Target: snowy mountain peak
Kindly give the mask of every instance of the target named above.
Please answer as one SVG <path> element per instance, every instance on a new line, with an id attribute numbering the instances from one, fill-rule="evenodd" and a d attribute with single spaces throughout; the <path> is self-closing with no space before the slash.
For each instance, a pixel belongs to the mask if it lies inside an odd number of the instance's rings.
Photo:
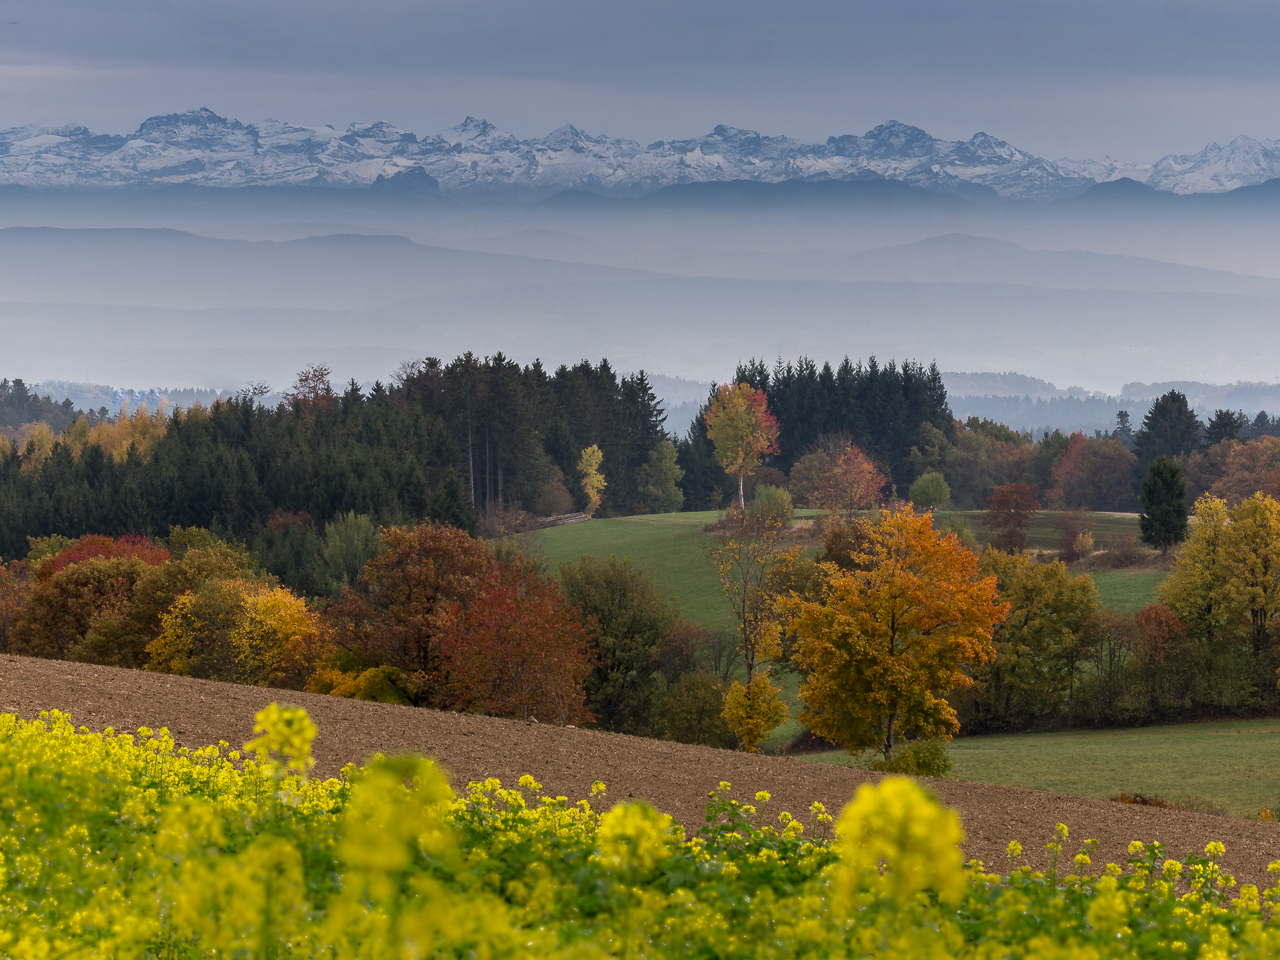
<path id="1" fill-rule="evenodd" d="M 404 141 L 417 142 L 417 136 L 407 132 L 387 122 L 380 121 L 370 124 L 351 124 L 347 129 L 344 139 L 351 138 L 349 142 L 353 142 L 366 139 L 386 143 L 396 143 Z"/>
<path id="2" fill-rule="evenodd" d="M 1155 164 L 1146 182 L 1157 189 L 1183 194 L 1223 192 L 1243 186 L 1256 184 L 1280 176 L 1280 144 L 1269 140 L 1260 141 L 1244 136 L 1237 136 L 1224 147 L 1214 142 L 1195 155 L 1168 155 Z"/>
<path id="3" fill-rule="evenodd" d="M 444 132 L 441 136 L 453 143 L 459 143 L 486 139 L 498 132 L 496 127 L 487 121 L 468 116 L 458 125 Z"/>
<path id="4" fill-rule="evenodd" d="M 144 121 L 133 135 L 132 139 L 159 142 L 169 142 L 194 139 L 205 139 L 231 131 L 242 131 L 246 128 L 238 121 L 225 119 L 206 107 L 184 113 L 153 116 Z"/>

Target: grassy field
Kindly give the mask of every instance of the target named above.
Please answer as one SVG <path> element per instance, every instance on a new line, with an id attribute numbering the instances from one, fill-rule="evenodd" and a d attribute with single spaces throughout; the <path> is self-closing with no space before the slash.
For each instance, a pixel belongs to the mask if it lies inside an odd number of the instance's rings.
<path id="1" fill-rule="evenodd" d="M 1123 614 L 1132 614 L 1156 600 L 1156 589 L 1168 575 L 1168 571 L 1156 570 L 1116 570 L 1112 571 L 1093 571 L 1092 574 L 1103 608 Z"/>
<path id="2" fill-rule="evenodd" d="M 1092 517 L 1095 524 L 1093 532 L 1096 544 L 1102 549 L 1109 538 L 1119 538 L 1127 534 L 1137 537 L 1139 533 L 1138 514 L 1094 513 Z M 1034 524 L 1028 532 L 1028 548 L 1034 550 L 1057 550 L 1059 546 L 1056 524 L 1062 513 L 1054 511 L 1042 511 L 1037 516 Z M 939 522 L 955 517 L 964 518 L 972 528 L 979 544 L 985 545 L 990 539 L 990 533 L 982 527 L 983 511 L 936 511 L 935 516 Z"/>
<path id="3" fill-rule="evenodd" d="M 1123 792 L 1157 795 L 1167 800 L 1206 797 L 1233 814 L 1255 815 L 1259 808 L 1280 806 L 1280 719 L 1201 723 L 1136 729 L 980 736 L 957 739 L 951 746 L 955 777 L 966 780 L 1034 789 L 1103 799 Z M 851 759 L 841 751 L 810 756 L 820 762 L 848 763 Z"/>
<path id="4" fill-rule="evenodd" d="M 577 561 L 581 555 L 628 557 L 647 566 L 668 597 L 679 601 L 683 614 L 689 619 L 710 629 L 733 630 L 733 615 L 706 550 L 712 539 L 703 533 L 704 526 L 720 517 L 718 510 L 612 519 L 600 519 L 548 529 L 537 535 L 538 546 L 553 574 L 561 561 Z"/>
<path id="5" fill-rule="evenodd" d="M 732 615 L 706 551 L 711 539 L 702 529 L 721 515 L 714 511 L 597 520 L 553 528 L 534 536 L 553 573 L 561 561 L 575 561 L 582 555 L 629 557 L 648 566 L 669 598 L 679 599 L 684 616 L 711 629 L 733 629 Z M 1155 588 L 1166 574 L 1159 571 L 1123 571 L 1095 571 L 1094 576 L 1104 607 L 1131 614 L 1153 599 Z M 1098 514 L 1095 536 L 1101 544 L 1108 534 L 1137 533 L 1137 515 Z M 1059 514 L 1046 512 L 1041 514 L 1028 539 L 1031 547 L 1050 549 L 1057 545 L 1054 525 Z M 981 511 L 939 513 L 940 521 L 956 515 L 967 519 L 982 543 L 985 534 L 980 525 Z"/>

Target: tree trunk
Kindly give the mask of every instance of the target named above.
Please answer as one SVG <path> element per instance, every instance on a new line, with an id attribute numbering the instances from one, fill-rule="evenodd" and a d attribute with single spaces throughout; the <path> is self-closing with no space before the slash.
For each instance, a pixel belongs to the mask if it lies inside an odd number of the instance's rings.
<path id="1" fill-rule="evenodd" d="M 883 750 L 884 760 L 889 762 L 895 743 L 896 709 L 889 715 Z"/>
<path id="2" fill-rule="evenodd" d="M 468 424 L 468 467 L 471 503 L 474 507 L 476 502 L 475 495 L 475 478 L 474 459 L 472 429 L 470 424 Z"/>
<path id="3" fill-rule="evenodd" d="M 745 513 L 744 482 L 744 475 L 740 473 L 738 476 L 739 482 L 739 502 L 740 510 Z"/>

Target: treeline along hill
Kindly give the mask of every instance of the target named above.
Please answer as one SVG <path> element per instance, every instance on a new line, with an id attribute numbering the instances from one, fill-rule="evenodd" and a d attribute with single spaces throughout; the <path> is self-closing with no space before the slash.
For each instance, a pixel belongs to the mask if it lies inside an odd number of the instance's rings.
<path id="1" fill-rule="evenodd" d="M 320 525 L 347 511 L 367 514 L 380 524 L 432 518 L 476 532 L 482 516 L 518 510 L 545 515 L 587 506 L 578 466 L 583 449 L 598 446 L 607 485 L 601 508 L 603 515 L 628 515 L 670 509 L 720 508 L 734 483 L 717 464 L 702 421 L 696 420 L 685 437 L 668 436 L 663 412 L 644 372 L 620 376 L 606 360 L 547 370 L 539 361 L 523 367 L 500 354 L 482 359 L 468 353 L 445 364 L 433 358 L 404 364 L 390 384 L 334 391 L 325 368 L 308 368 L 280 406 L 263 406 L 252 392 L 167 414 L 141 411 L 109 418 L 31 395 L 19 379 L 0 386 L 0 425 L 10 439 L 0 439 L 0 553 L 9 560 L 26 554 L 28 537 L 137 534 L 162 535 L 172 526 L 198 526 L 236 537 L 253 537 L 282 515 Z M 819 436 L 843 432 L 884 462 L 897 485 L 911 484 L 910 452 L 926 422 L 952 437 L 956 434 L 937 367 L 845 362 L 834 369 L 805 360 L 770 374 L 758 363 L 739 371 L 739 378 L 765 385 L 782 427 L 781 451 L 771 469 L 785 471 Z"/>
<path id="2" fill-rule="evenodd" d="M 696 418 L 684 436 L 668 435 L 663 410 L 644 372 L 620 376 L 607 360 L 557 368 L 465 354 L 447 363 L 433 358 L 405 363 L 386 386 L 333 388 L 327 367 L 309 367 L 278 406 L 263 405 L 254 391 L 172 412 L 89 413 L 31 394 L 21 380 L 0 381 L 0 553 L 8 560 L 25 556 L 30 537 L 138 534 L 161 537 L 173 526 L 195 526 L 249 541 L 287 529 L 322 525 L 349 511 L 383 524 L 435 519 L 478 534 L 483 518 L 564 513 L 588 507 L 579 466 L 584 449 L 597 447 L 605 485 L 599 516 L 722 508 L 737 484 L 718 464 L 702 418 Z M 739 366 L 732 380 L 761 390 L 779 427 L 777 450 L 748 482 L 792 487 L 798 506 L 805 506 L 804 459 L 834 445 L 855 444 L 875 462 L 886 479 L 884 499 L 903 498 L 921 474 L 942 474 L 956 509 L 983 509 L 993 488 L 1010 482 L 1027 482 L 1049 509 L 1137 511 L 1139 481 L 1156 455 L 1182 458 L 1191 502 L 1202 493 L 1280 488 L 1270 421 L 1224 410 L 1202 425 L 1177 392 L 1162 396 L 1136 431 L 1124 417 L 1110 433 L 1031 436 L 986 419 L 954 420 L 938 368 L 910 361 L 822 363 L 806 359 L 770 368 L 758 360 Z"/>

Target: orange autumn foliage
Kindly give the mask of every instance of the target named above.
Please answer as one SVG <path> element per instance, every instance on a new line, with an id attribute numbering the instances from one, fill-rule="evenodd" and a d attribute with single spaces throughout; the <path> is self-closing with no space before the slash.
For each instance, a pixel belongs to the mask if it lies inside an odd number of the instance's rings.
<path id="1" fill-rule="evenodd" d="M 450 702 L 450 678 L 441 638 L 455 616 L 475 599 L 481 582 L 493 565 L 492 556 L 484 544 L 459 529 L 431 522 L 414 528 L 391 527 L 382 531 L 382 551 L 364 567 L 357 588 L 343 591 L 340 602 L 326 612 L 328 635 L 345 657 L 344 669 L 364 670 L 385 666 L 397 669 L 404 676 L 405 692 L 416 705 L 439 706 Z"/>
<path id="2" fill-rule="evenodd" d="M 591 635 L 574 607 L 566 601 L 553 581 L 540 577 L 524 563 L 497 563 L 481 583 L 474 603 L 457 611 L 442 641 L 458 696 L 455 706 L 500 716 L 573 724 L 591 718 L 585 708 L 585 682 L 592 666 L 588 651 Z"/>
<path id="3" fill-rule="evenodd" d="M 799 718 L 814 732 L 853 751 L 872 748 L 890 758 L 900 731 L 911 729 L 920 737 L 948 737 L 958 729 L 958 721 L 945 696 L 953 689 L 972 684 L 964 669 L 993 660 L 992 629 L 1005 616 L 1009 605 L 997 600 L 995 577 L 980 577 L 978 560 L 953 534 L 944 536 L 933 528 L 931 517 L 908 508 L 884 514 L 880 522 L 854 521 L 865 528 L 858 540 L 856 565 L 849 570 L 824 562 L 820 600 L 793 598 L 783 602 L 796 640 L 794 659 L 808 674 L 799 691 L 806 708 Z"/>
<path id="4" fill-rule="evenodd" d="M 585 708 L 585 680 L 591 669 L 589 628 L 551 580 L 540 576 L 525 561 L 499 562 L 484 543 L 455 528 L 429 522 L 415 528 L 391 527 L 382 532 L 383 551 L 366 565 L 356 588 L 344 591 L 341 601 L 326 612 L 323 633 L 327 649 L 310 653 L 319 662 L 306 684 L 309 691 L 555 722 L 572 723 L 591 719 Z"/>
<path id="5" fill-rule="evenodd" d="M 856 511 L 870 508 L 879 504 L 886 479 L 873 461 L 858 446 L 851 446 L 833 461 L 819 484 L 815 499 L 820 506 L 832 513 L 842 514 L 850 520 Z"/>
<path id="6" fill-rule="evenodd" d="M 157 566 L 169 560 L 170 554 L 150 540 L 135 534 L 129 534 L 116 538 L 91 534 L 81 537 L 38 566 L 37 577 L 43 583 L 69 566 L 97 558 L 129 557 L 137 559 L 151 566 Z"/>

